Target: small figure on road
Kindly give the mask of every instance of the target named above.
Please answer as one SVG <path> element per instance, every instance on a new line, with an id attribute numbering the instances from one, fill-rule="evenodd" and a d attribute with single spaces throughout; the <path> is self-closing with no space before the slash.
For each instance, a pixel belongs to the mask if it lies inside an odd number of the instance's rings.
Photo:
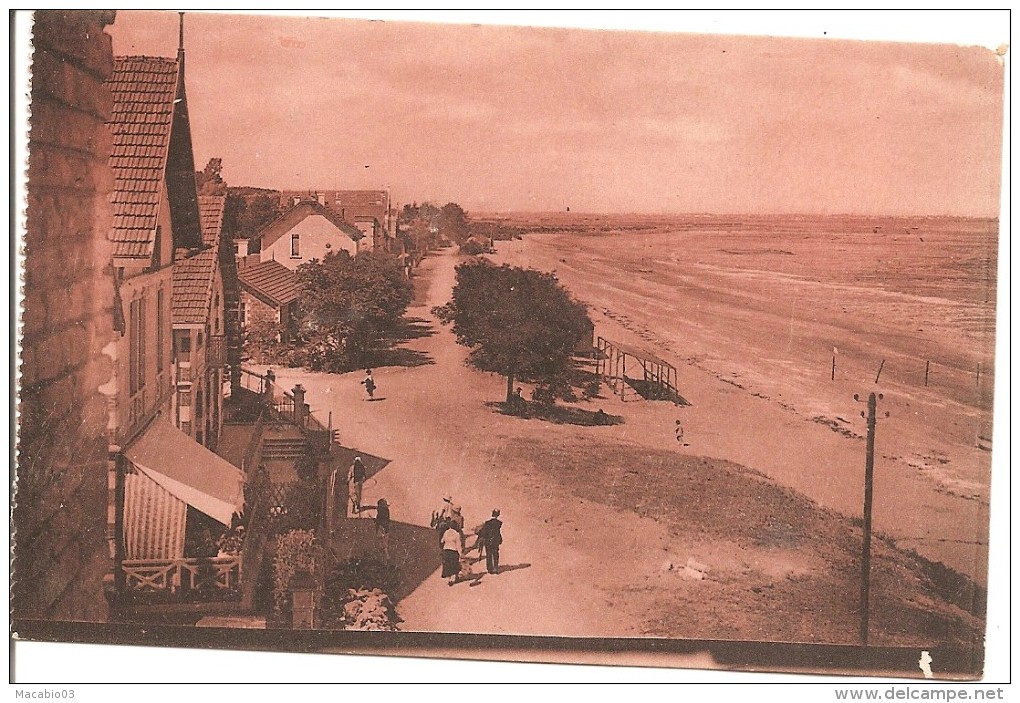
<path id="1" fill-rule="evenodd" d="M 265 386 L 263 390 L 264 395 L 268 398 L 271 398 L 273 394 L 273 384 L 275 383 L 276 377 L 271 367 L 267 369 L 265 376 Z"/>
<path id="2" fill-rule="evenodd" d="M 366 506 L 364 510 L 376 510 L 375 525 L 376 533 L 379 539 L 386 561 L 390 562 L 389 542 L 390 524 L 390 510 L 387 502 L 385 498 L 379 498 L 377 502 L 376 506 Z"/>
<path id="3" fill-rule="evenodd" d="M 500 514 L 499 508 L 492 511 L 492 517 L 484 523 L 479 533 L 479 539 L 485 550 L 487 572 L 491 574 L 498 574 L 499 566 L 499 548 L 502 542 L 501 530 L 502 522 L 499 518 Z"/>
<path id="4" fill-rule="evenodd" d="M 451 526 L 446 529 L 442 536 L 442 578 L 446 578 L 449 586 L 454 585 L 459 579 L 461 568 L 461 534 Z"/>
<path id="5" fill-rule="evenodd" d="M 681 421 L 677 418 L 675 425 L 675 432 L 676 440 L 680 446 L 684 446 L 684 430 Z"/>
<path id="6" fill-rule="evenodd" d="M 439 532 L 440 536 L 444 533 L 448 526 L 453 513 L 452 497 L 448 495 L 444 496 L 442 506 L 437 510 L 432 512 L 431 526 Z"/>
<path id="7" fill-rule="evenodd" d="M 523 416 L 525 415 L 527 406 L 522 394 L 522 387 L 517 387 L 510 398 L 510 412 L 516 415 Z"/>
<path id="8" fill-rule="evenodd" d="M 372 375 L 372 369 L 366 369 L 366 376 L 360 384 L 364 385 L 370 400 L 374 399 L 374 392 L 376 388 L 376 384 Z"/>
<path id="9" fill-rule="evenodd" d="M 359 513 L 361 510 L 361 502 L 364 482 L 366 478 L 366 473 L 364 465 L 360 456 L 356 456 L 350 466 L 348 474 L 349 492 L 352 508 L 352 513 Z"/>
<path id="10" fill-rule="evenodd" d="M 461 551 L 464 551 L 465 541 L 465 537 L 464 530 L 465 522 L 459 505 L 454 505 L 451 510 L 449 521 L 450 526 L 460 534 L 461 540 Z"/>

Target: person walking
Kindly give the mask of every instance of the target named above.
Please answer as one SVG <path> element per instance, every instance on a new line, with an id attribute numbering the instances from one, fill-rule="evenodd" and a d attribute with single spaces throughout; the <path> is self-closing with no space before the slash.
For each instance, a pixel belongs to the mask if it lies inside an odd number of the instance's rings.
<path id="1" fill-rule="evenodd" d="M 351 464 L 348 474 L 349 492 L 353 515 L 361 512 L 361 505 L 364 482 L 366 478 L 366 473 L 364 465 L 360 456 L 356 456 Z"/>
<path id="2" fill-rule="evenodd" d="M 449 586 L 453 586 L 459 579 L 461 570 L 461 534 L 450 525 L 443 534 L 441 539 L 442 555 L 442 578 L 446 578 Z"/>
<path id="3" fill-rule="evenodd" d="M 491 574 L 498 574 L 499 566 L 499 549 L 502 542 L 501 530 L 502 522 L 499 518 L 500 514 L 499 508 L 492 511 L 492 517 L 484 523 L 479 533 L 479 538 L 485 549 L 486 563 L 487 572 Z"/>
<path id="4" fill-rule="evenodd" d="M 264 378 L 264 382 L 263 393 L 266 399 L 271 401 L 273 397 L 273 387 L 276 377 L 271 367 L 267 369 Z"/>
<path id="5" fill-rule="evenodd" d="M 445 531 L 448 526 L 453 513 L 452 496 L 445 495 L 441 507 L 432 513 L 431 525 L 441 536 Z"/>
<path id="6" fill-rule="evenodd" d="M 374 400 L 374 392 L 376 388 L 376 384 L 373 377 L 371 369 L 366 369 L 366 376 L 361 383 L 365 388 L 370 400 Z"/>
<path id="7" fill-rule="evenodd" d="M 461 551 L 464 552 L 465 540 L 465 535 L 464 531 L 465 521 L 459 505 L 453 505 L 451 509 L 451 514 L 449 520 L 449 524 L 460 534 L 461 540 Z"/>
<path id="8" fill-rule="evenodd" d="M 389 506 L 385 498 L 379 498 L 377 502 L 376 506 L 366 506 L 364 510 L 376 510 L 375 525 L 376 532 L 387 563 L 391 560 L 389 548 L 389 535 L 391 526 Z"/>

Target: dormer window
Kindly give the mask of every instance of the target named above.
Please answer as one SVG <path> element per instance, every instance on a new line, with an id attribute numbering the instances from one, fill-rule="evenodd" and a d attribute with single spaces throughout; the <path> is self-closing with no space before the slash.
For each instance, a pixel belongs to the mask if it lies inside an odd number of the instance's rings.
<path id="1" fill-rule="evenodd" d="M 291 258 L 300 258 L 300 235 L 296 233 L 291 235 L 291 252 L 290 254 Z"/>

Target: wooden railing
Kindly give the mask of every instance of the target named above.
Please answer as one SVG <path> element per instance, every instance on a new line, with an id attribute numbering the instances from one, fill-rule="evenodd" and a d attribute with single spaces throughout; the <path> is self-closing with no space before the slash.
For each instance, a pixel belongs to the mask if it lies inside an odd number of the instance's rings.
<path id="1" fill-rule="evenodd" d="M 256 469 L 261 459 L 262 435 L 263 435 L 265 420 L 265 411 L 261 411 L 253 426 L 251 437 L 245 449 L 241 462 L 241 468 L 247 478 L 253 476 Z"/>
<path id="2" fill-rule="evenodd" d="M 264 394 L 266 390 L 266 386 L 268 382 L 265 376 L 241 367 L 240 372 L 240 384 L 242 388 L 260 395 Z"/>
<path id="3" fill-rule="evenodd" d="M 177 559 L 169 560 L 145 559 L 123 560 L 122 565 L 126 588 L 130 590 L 145 591 L 168 591 L 175 592 L 183 588 L 195 591 L 205 580 L 217 589 L 227 591 L 236 588 L 240 585 L 241 571 L 241 557 L 236 555 L 222 557 Z"/>

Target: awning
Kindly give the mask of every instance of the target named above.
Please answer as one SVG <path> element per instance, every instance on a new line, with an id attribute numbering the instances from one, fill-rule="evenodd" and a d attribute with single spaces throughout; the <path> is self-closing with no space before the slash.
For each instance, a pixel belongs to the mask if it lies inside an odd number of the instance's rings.
<path id="1" fill-rule="evenodd" d="M 159 416 L 123 454 L 137 469 L 174 496 L 224 525 L 230 525 L 233 514 L 243 508 L 244 474 L 239 469 L 198 443 Z"/>

